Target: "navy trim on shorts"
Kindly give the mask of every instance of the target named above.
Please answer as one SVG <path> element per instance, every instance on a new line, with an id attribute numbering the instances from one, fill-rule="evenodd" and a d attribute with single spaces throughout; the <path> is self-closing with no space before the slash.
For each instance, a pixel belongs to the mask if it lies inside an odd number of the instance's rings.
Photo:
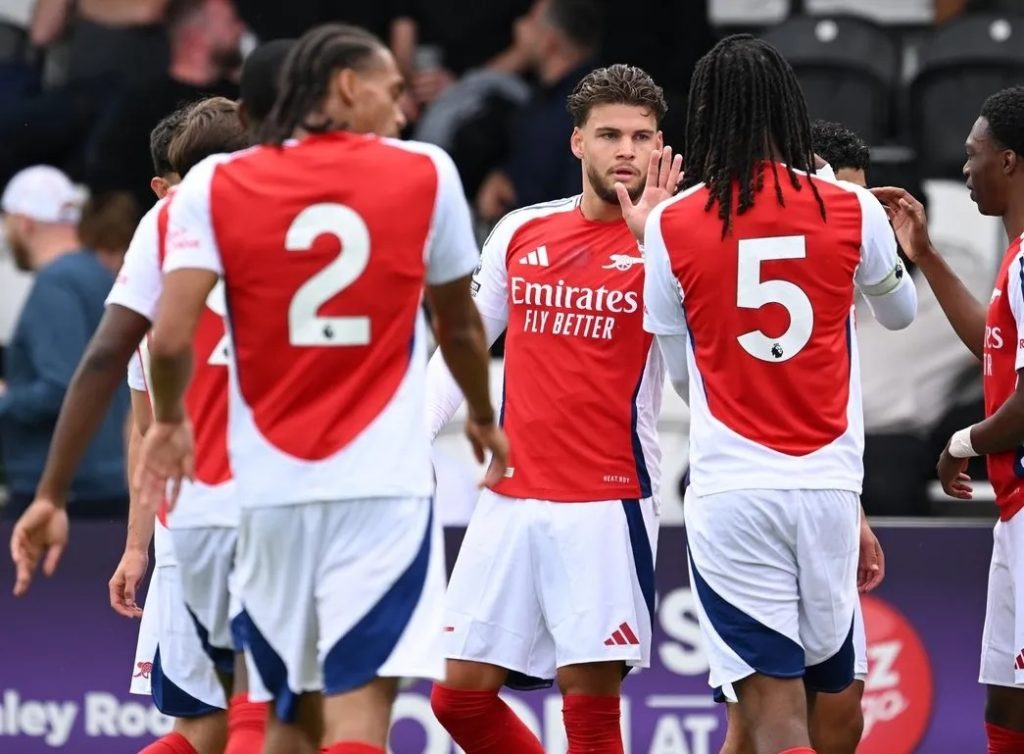
<path id="1" fill-rule="evenodd" d="M 631 423 L 630 427 L 632 447 L 640 491 L 640 497 L 645 498 L 653 496 L 650 473 L 647 467 L 642 444 L 637 431 L 638 417 L 637 399 L 644 380 L 647 364 L 646 359 L 631 399 Z"/>
<path id="2" fill-rule="evenodd" d="M 554 679 L 547 679 L 531 676 L 521 672 L 509 670 L 504 686 L 519 691 L 528 691 L 541 690 L 551 688 L 554 684 Z"/>
<path id="3" fill-rule="evenodd" d="M 691 556 L 690 561 L 693 584 L 710 623 L 723 642 L 756 672 L 766 676 L 780 678 L 796 678 L 804 675 L 805 652 L 799 644 L 781 633 L 764 625 L 727 601 L 711 588 L 704 579 Z"/>
<path id="4" fill-rule="evenodd" d="M 622 499 L 622 505 L 628 527 L 631 547 L 638 580 L 647 607 L 652 628 L 654 624 L 655 608 L 655 578 L 654 555 L 652 550 L 639 500 L 635 499 Z"/>
<path id="5" fill-rule="evenodd" d="M 827 693 L 839 693 L 846 689 L 855 679 L 855 655 L 853 643 L 853 622 L 851 627 L 842 645 L 835 655 L 821 663 L 806 668 L 805 677 L 805 684 L 809 690 Z"/>
<path id="6" fill-rule="evenodd" d="M 247 624 L 240 613 L 230 620 L 230 628 L 232 637 L 234 652 L 239 653 L 244 652 L 247 645 Z"/>
<path id="7" fill-rule="evenodd" d="M 155 707 L 162 713 L 171 717 L 184 718 L 194 718 L 222 711 L 224 709 L 203 702 L 192 696 L 179 687 L 165 675 L 162 666 L 159 645 L 154 655 L 151 672 L 151 694 Z"/>
<path id="8" fill-rule="evenodd" d="M 344 693 L 363 686 L 378 676 L 379 671 L 394 651 L 422 596 L 429 566 L 433 528 L 433 502 L 431 498 L 427 523 L 419 550 L 406 570 L 396 580 L 376 604 L 344 635 L 328 651 L 323 662 L 324 693 L 329 695 Z"/>
<path id="9" fill-rule="evenodd" d="M 192 621 L 205 653 L 212 661 L 217 672 L 227 675 L 233 675 L 235 667 L 234 660 L 235 650 L 211 645 L 208 629 L 200 621 L 193 611 L 185 606 Z"/>
<path id="10" fill-rule="evenodd" d="M 287 669 L 283 660 L 264 637 L 247 612 L 245 610 L 235 619 L 242 621 L 244 626 L 243 631 L 246 638 L 246 646 L 252 657 L 264 686 L 273 695 L 275 713 L 278 719 L 286 723 L 294 722 L 297 711 L 298 693 L 289 688 Z"/>

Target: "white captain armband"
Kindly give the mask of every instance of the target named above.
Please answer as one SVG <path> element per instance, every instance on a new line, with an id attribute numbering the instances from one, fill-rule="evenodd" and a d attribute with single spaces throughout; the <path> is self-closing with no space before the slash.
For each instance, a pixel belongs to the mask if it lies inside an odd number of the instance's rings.
<path id="1" fill-rule="evenodd" d="M 906 273 L 902 260 L 897 259 L 896 265 L 890 273 L 880 282 L 872 285 L 865 285 L 859 286 L 862 293 L 866 295 L 876 297 L 885 295 L 896 289 L 904 277 Z"/>

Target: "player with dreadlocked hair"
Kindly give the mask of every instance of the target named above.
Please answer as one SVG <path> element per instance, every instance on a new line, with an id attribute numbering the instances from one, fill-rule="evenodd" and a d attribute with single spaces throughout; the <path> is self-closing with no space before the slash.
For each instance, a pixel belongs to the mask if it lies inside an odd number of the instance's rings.
<path id="1" fill-rule="evenodd" d="M 813 172 L 815 163 L 809 118 L 801 90 L 792 69 L 773 46 L 749 35 L 735 35 L 722 41 L 698 62 L 691 83 L 684 161 L 687 167 L 683 184 L 685 189 L 703 182 L 708 188 L 707 210 L 718 204 L 718 215 L 723 221 L 723 235 L 731 229 L 734 214 L 743 214 L 753 206 L 757 194 L 763 189 L 765 168 L 770 166 L 774 178 L 776 199 L 780 207 L 786 205 L 779 174 L 780 168 L 787 174 L 789 185 L 798 192 L 807 184 L 816 199 L 824 220 L 825 206 L 815 184 L 798 171 Z"/>
<path id="2" fill-rule="evenodd" d="M 168 205 L 164 287 L 149 350 L 154 420 L 138 456 L 140 500 L 144 506 L 159 506 L 169 471 L 193 452 L 183 406 L 197 324 L 218 284 L 231 304 L 231 344 L 226 357 L 256 381 L 227 388 L 253 423 L 230 424 L 227 439 L 241 512 L 233 572 L 243 611 L 232 624 L 244 638 L 252 702 L 270 702 L 263 754 L 355 754 L 386 754 L 392 702 L 401 677 L 443 678 L 444 555 L 438 521 L 432 513 L 433 484 L 428 433 L 407 431 L 424 420 L 426 326 L 421 307 L 425 293 L 441 352 L 469 402 L 467 430 L 479 458 L 491 450 L 487 484 L 503 479 L 507 446 L 489 399 L 487 342 L 469 287 L 479 256 L 463 188 L 452 159 L 433 145 L 391 139 L 405 123 L 400 106 L 403 79 L 389 50 L 367 31 L 332 24 L 310 29 L 286 56 L 273 109 L 260 131 L 264 144 L 229 155 L 217 155 L 194 165 Z M 181 432 L 181 456 L 166 440 Z M 178 460 L 165 466 L 159 460 L 169 452 Z"/>
<path id="3" fill-rule="evenodd" d="M 343 24 L 331 24 L 315 28 L 302 37 L 289 54 L 282 76 L 281 92 L 260 133 L 262 143 L 279 145 L 299 131 L 316 134 L 338 129 L 360 132 L 373 132 L 393 137 L 404 124 L 404 119 L 394 121 L 394 125 L 383 132 L 376 127 L 387 121 L 392 103 L 385 101 L 377 102 L 373 112 L 353 111 L 344 122 L 336 122 L 321 109 L 337 71 L 348 72 L 345 78 L 350 87 L 360 82 L 354 72 L 367 73 L 381 68 L 382 56 L 391 57 L 381 41 L 365 29 Z M 367 116 L 376 116 L 376 123 L 364 122 Z M 402 84 L 400 79 L 395 82 L 400 95 Z M 358 92 L 366 97 L 367 90 L 364 86 Z"/>
<path id="4" fill-rule="evenodd" d="M 689 401 L 691 412 L 690 480 L 685 508 L 691 575 L 710 662 L 710 683 L 721 699 L 736 702 L 750 735 L 748 742 L 726 744 L 728 754 L 813 753 L 807 703 L 818 692 L 842 692 L 854 679 L 853 622 L 857 591 L 859 500 L 863 474 L 863 423 L 856 341 L 851 331 L 855 287 L 865 294 L 874 316 L 889 330 L 908 326 L 916 311 L 916 292 L 900 263 L 893 233 L 882 205 L 864 188 L 815 176 L 807 107 L 788 63 L 768 44 L 743 35 L 723 40 L 698 63 L 691 88 L 683 192 L 657 206 L 645 195 L 634 205 L 618 190 L 629 224 L 645 243 L 645 328 L 656 336 L 674 385 Z M 821 747 L 823 754 L 852 754 L 856 740 L 847 747 Z"/>

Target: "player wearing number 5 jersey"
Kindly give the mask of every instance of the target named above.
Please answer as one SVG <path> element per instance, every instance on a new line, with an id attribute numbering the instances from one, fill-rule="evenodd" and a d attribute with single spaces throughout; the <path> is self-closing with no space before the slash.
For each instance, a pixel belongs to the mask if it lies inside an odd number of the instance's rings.
<path id="1" fill-rule="evenodd" d="M 223 279 L 232 347 L 229 374 L 229 453 L 242 505 L 236 571 L 241 600 L 252 698 L 273 701 L 264 751 L 268 754 L 310 754 L 326 743 L 331 754 L 384 751 L 397 676 L 440 678 L 444 671 L 440 648 L 444 575 L 442 541 L 431 503 L 433 486 L 427 433 L 423 427 L 426 330 L 420 307 L 426 283 L 441 349 L 470 402 L 469 432 L 480 455 L 485 447 L 495 452 L 494 475 L 504 473 L 505 444 L 488 399 L 486 346 L 468 285 L 478 258 L 462 187 L 452 161 L 436 147 L 363 135 L 396 133 L 401 124 L 402 79 L 389 52 L 375 37 L 340 25 L 313 28 L 295 45 L 284 66 L 277 103 L 263 130 L 266 145 L 197 164 L 175 194 L 169 213 L 164 291 L 150 347 L 155 423 L 145 438 L 139 463 L 142 492 L 152 505 L 162 498 L 165 483 L 190 473 L 193 442 L 181 402 L 190 371 L 190 348 L 209 293 Z"/>
<path id="2" fill-rule="evenodd" d="M 842 690 L 854 679 L 852 635 L 856 588 L 863 435 L 858 363 L 852 316 L 855 287 L 861 289 L 882 325 L 897 330 L 913 321 L 917 296 L 897 257 L 895 240 L 882 206 L 862 187 L 816 178 L 806 107 L 792 70 L 770 45 L 745 35 L 725 39 L 698 63 L 691 88 L 684 192 L 651 211 L 644 230 L 647 259 L 645 327 L 658 337 L 674 382 L 687 382 L 691 415 L 691 483 L 685 502 L 691 573 L 714 686 L 733 684 L 757 754 L 809 751 L 806 692 Z M 686 348 L 678 348 L 681 333 L 689 334 Z"/>

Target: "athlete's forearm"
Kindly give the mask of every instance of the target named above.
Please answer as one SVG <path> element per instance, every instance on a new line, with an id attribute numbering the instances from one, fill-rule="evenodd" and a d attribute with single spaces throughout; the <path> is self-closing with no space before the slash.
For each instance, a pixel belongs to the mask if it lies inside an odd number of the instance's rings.
<path id="1" fill-rule="evenodd" d="M 973 426 L 970 433 L 971 441 L 974 451 L 980 455 L 1002 452 L 1015 449 L 1024 444 L 1024 387 L 1019 384 L 1016 390 L 999 409 L 986 419 Z"/>
<path id="2" fill-rule="evenodd" d="M 165 350 L 154 340 L 150 354 L 151 384 L 154 420 L 163 423 L 174 423 L 183 421 L 185 417 L 183 398 L 192 373 L 192 357 L 191 348 Z"/>
<path id="3" fill-rule="evenodd" d="M 479 423 L 488 424 L 494 420 L 494 413 L 489 394 L 489 354 L 483 325 L 474 306 L 466 321 L 454 326 L 446 325 L 443 320 L 438 323 L 438 337 L 439 347 L 445 363 L 466 400 L 470 417 Z"/>
<path id="4" fill-rule="evenodd" d="M 442 353 L 438 352 L 431 357 L 427 370 L 426 386 L 428 431 L 432 440 L 436 438 L 441 429 L 452 419 L 462 402 L 463 396 L 445 361 Z M 506 322 L 481 315 L 481 319 L 484 329 L 488 349 L 506 329 Z"/>
<path id="5" fill-rule="evenodd" d="M 129 360 L 150 325 L 146 319 L 121 307 L 111 306 L 105 314 L 96 333 L 89 344 L 67 390 L 56 425 L 43 473 L 37 488 L 37 495 L 51 500 L 62 507 L 76 471 L 88 447 L 103 421 L 117 391 L 124 379 Z"/>
<path id="6" fill-rule="evenodd" d="M 944 313 L 958 336 L 970 351 L 980 360 L 983 354 L 985 330 L 986 312 L 984 305 L 978 301 L 935 249 L 931 246 L 927 253 L 918 255 L 915 261 L 934 293 Z"/>
<path id="7" fill-rule="evenodd" d="M 153 535 L 155 524 L 154 517 L 140 510 L 137 496 L 132 488 L 136 465 L 142 440 L 142 433 L 137 422 L 132 422 L 127 452 L 127 471 L 129 482 L 130 495 L 125 551 L 131 550 L 147 552 Z"/>

